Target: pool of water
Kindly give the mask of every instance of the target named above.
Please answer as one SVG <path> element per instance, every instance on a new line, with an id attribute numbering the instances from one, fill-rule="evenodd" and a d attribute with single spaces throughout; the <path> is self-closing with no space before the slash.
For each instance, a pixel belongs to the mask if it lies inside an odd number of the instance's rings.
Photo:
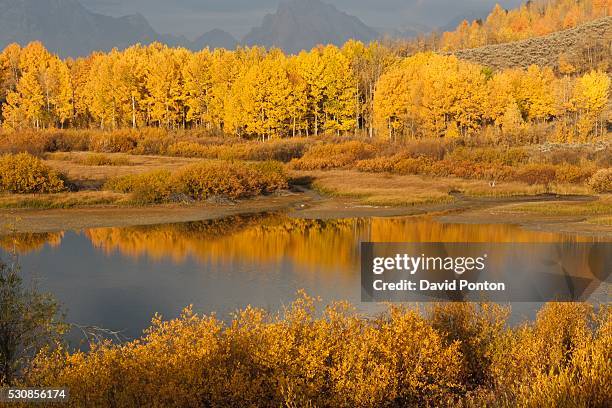
<path id="1" fill-rule="evenodd" d="M 364 218 L 329 220 L 308 220 L 292 218 L 282 214 L 260 214 L 188 223 L 122 228 L 106 228 L 39 234 L 22 234 L 0 237 L 0 246 L 6 252 L 16 248 L 25 274 L 36 281 L 39 290 L 51 292 L 63 305 L 68 322 L 83 325 L 93 325 L 122 332 L 126 338 L 138 337 L 156 312 L 167 318 L 175 318 L 187 305 L 192 305 L 195 311 L 206 314 L 215 313 L 221 319 L 228 320 L 232 312 L 250 305 L 275 311 L 290 303 L 298 290 L 303 289 L 309 294 L 319 296 L 323 301 L 348 300 L 363 310 L 371 310 L 376 306 L 360 304 L 359 248 L 362 241 L 392 242 L 585 242 L 594 238 L 524 230 L 512 225 L 445 224 L 428 217 Z M 533 315 L 535 305 L 519 305 L 514 318 Z"/>

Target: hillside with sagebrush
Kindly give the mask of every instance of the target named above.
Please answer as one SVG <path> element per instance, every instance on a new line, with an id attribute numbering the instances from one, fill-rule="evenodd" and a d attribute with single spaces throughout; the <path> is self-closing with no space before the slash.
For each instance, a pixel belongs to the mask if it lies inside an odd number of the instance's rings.
<path id="1" fill-rule="evenodd" d="M 563 74 L 581 73 L 595 69 L 609 71 L 612 66 L 612 17 L 605 17 L 584 24 L 575 28 L 552 33 L 548 35 L 509 43 L 490 45 L 477 48 L 459 50 L 452 53 L 457 57 L 484 65 L 497 70 L 520 67 L 525 68 L 534 65 L 551 67 Z"/>

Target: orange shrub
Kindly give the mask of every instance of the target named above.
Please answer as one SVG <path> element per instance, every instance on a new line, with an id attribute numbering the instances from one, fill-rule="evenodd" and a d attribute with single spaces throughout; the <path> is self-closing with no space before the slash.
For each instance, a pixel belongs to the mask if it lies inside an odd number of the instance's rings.
<path id="1" fill-rule="evenodd" d="M 20 153 L 25 152 L 36 155 L 40 155 L 47 151 L 48 143 L 49 145 L 48 138 L 43 132 L 28 131 L 24 131 L 5 133 L 0 133 L 0 153 Z"/>
<path id="2" fill-rule="evenodd" d="M 14 193 L 51 193 L 60 192 L 66 189 L 63 178 L 60 174 L 49 167 L 40 159 L 28 153 L 20 153 L 18 154 L 7 154 L 0 157 L 0 191 Z"/>
<path id="3" fill-rule="evenodd" d="M 189 142 L 183 141 L 171 145 L 167 148 L 166 153 L 171 156 L 182 157 L 189 157 L 196 158 L 194 157 L 205 158 L 216 158 L 216 154 L 212 154 L 210 146 L 205 146 L 195 142 Z"/>
<path id="4" fill-rule="evenodd" d="M 544 165 L 532 164 L 520 168 L 517 172 L 516 177 L 517 180 L 531 185 L 540 184 L 546 185 L 551 183 L 556 180 L 556 170 L 554 166 L 550 165 Z"/>
<path id="5" fill-rule="evenodd" d="M 527 163 L 529 156 L 525 149 L 521 148 L 511 148 L 507 149 L 486 147 L 482 148 L 469 148 L 461 147 L 454 150 L 449 154 L 448 159 L 455 161 L 466 161 L 480 164 L 484 163 L 493 164 L 508 165 L 512 166 Z"/>
<path id="6" fill-rule="evenodd" d="M 448 151 L 452 149 L 451 142 L 445 139 L 421 139 L 423 140 L 411 141 L 402 146 L 402 153 L 410 157 L 416 158 L 417 157 L 425 157 L 437 160 L 442 160 L 446 155 Z"/>
<path id="7" fill-rule="evenodd" d="M 567 164 L 563 164 L 555 167 L 556 176 L 556 181 L 560 183 L 580 184 L 584 183 L 592 177 L 596 170 L 594 167 L 588 166 L 580 166 Z"/>
<path id="8" fill-rule="evenodd" d="M 426 175 L 431 174 L 431 168 L 434 161 L 422 156 L 417 158 L 407 158 L 399 160 L 394 166 L 394 171 L 395 173 L 404 175 L 415 174 L 415 175 L 420 174 Z"/>
<path id="9" fill-rule="evenodd" d="M 229 162 L 204 162 L 183 167 L 173 174 L 166 170 L 155 171 L 147 173 L 117 177 L 107 181 L 103 188 L 117 192 L 131 193 L 135 202 L 143 204 L 165 202 L 184 199 L 203 200 L 213 197 L 221 197 L 234 199 L 251 197 L 260 194 L 271 193 L 288 187 L 287 177 L 281 164 L 276 162 L 268 162 L 252 164 Z"/>
<path id="10" fill-rule="evenodd" d="M 185 167 L 177 172 L 173 178 L 173 182 L 176 186 L 178 191 L 196 200 L 203 200 L 214 196 L 227 197 L 233 199 L 255 196 L 262 193 L 271 192 L 279 188 L 282 184 L 279 169 L 270 167 L 263 171 L 254 166 L 238 163 L 227 163 L 212 162 L 208 163 L 199 163 Z M 278 174 L 278 178 L 274 178 L 274 174 Z M 286 188 L 286 177 L 284 185 Z"/>
<path id="11" fill-rule="evenodd" d="M 598 193 L 612 193 L 612 168 L 608 168 L 606 169 L 602 169 L 596 172 L 591 178 L 588 183 L 589 187 L 594 191 Z"/>
<path id="12" fill-rule="evenodd" d="M 42 132 L 47 141 L 45 151 L 52 152 L 59 151 L 63 152 L 74 151 L 85 151 L 89 149 L 91 134 L 95 132 L 84 130 L 48 130 L 43 132 Z"/>
<path id="13" fill-rule="evenodd" d="M 377 173 L 386 172 L 392 172 L 396 165 L 398 160 L 396 156 L 391 157 L 378 157 L 370 159 L 361 160 L 356 163 L 355 168 L 360 171 L 365 172 Z"/>
<path id="14" fill-rule="evenodd" d="M 372 158 L 375 154 L 375 148 L 370 144 L 359 141 L 351 141 L 337 144 L 317 144 L 308 149 L 302 158 L 292 161 L 292 165 L 294 169 L 309 170 L 341 168 L 354 164 L 360 160 Z"/>
<path id="15" fill-rule="evenodd" d="M 103 132 L 97 132 L 91 135 L 89 149 L 93 151 L 107 153 L 128 153 L 133 151 L 137 146 L 137 135 L 127 130 L 125 131 L 115 131 L 107 133 Z"/>
<path id="16" fill-rule="evenodd" d="M 180 157 L 196 157 L 213 159 L 236 160 L 246 160 L 261 161 L 272 160 L 286 162 L 302 156 L 308 142 L 304 139 L 296 140 L 275 140 L 264 142 L 256 141 L 228 143 L 213 145 L 208 144 L 204 145 L 199 142 L 192 142 L 182 141 L 168 147 L 167 154 Z"/>

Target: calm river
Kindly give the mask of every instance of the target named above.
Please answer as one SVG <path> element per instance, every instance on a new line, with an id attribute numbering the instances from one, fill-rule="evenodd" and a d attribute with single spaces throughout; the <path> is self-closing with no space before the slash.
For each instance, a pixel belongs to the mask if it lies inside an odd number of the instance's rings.
<path id="1" fill-rule="evenodd" d="M 250 305 L 276 311 L 293 300 L 298 289 L 305 289 L 307 293 L 321 297 L 323 301 L 348 300 L 359 306 L 360 294 L 359 250 L 361 241 L 392 242 L 589 242 L 593 238 L 540 232 L 532 232 L 510 225 L 443 224 L 426 217 L 340 219 L 323 221 L 290 218 L 281 214 L 262 214 L 188 223 L 124 228 L 103 228 L 42 234 L 20 234 L 15 237 L 0 238 L 0 244 L 4 251 L 16 246 L 25 275 L 34 277 L 40 290 L 50 292 L 63 304 L 67 322 L 83 325 L 93 325 L 122 332 L 126 338 L 138 337 L 156 312 L 167 318 L 177 317 L 185 306 L 190 305 L 199 313 L 216 313 L 219 318 L 227 320 L 232 312 Z M 521 307 L 525 317 L 533 317 L 534 307 Z"/>

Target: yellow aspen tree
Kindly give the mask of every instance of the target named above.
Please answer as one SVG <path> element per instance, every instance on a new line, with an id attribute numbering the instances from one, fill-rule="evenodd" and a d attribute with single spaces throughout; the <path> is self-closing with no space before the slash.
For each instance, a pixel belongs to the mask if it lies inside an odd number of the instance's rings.
<path id="1" fill-rule="evenodd" d="M 520 86 L 522 74 L 519 70 L 507 70 L 495 74 L 487 84 L 487 95 L 484 106 L 486 117 L 492 122 L 501 127 L 501 119 L 505 112 L 507 107 L 511 102 L 515 102 L 518 93 L 517 90 Z"/>
<path id="2" fill-rule="evenodd" d="M 573 94 L 573 103 L 578 116 L 578 130 L 580 138 L 585 141 L 592 132 L 595 137 L 604 134 L 605 130 L 603 114 L 609 102 L 611 81 L 609 76 L 604 72 L 592 71 L 577 79 Z"/>
<path id="3" fill-rule="evenodd" d="M 421 68 L 427 58 L 422 54 L 418 54 L 412 57 L 408 58 L 399 65 L 381 76 L 376 88 L 374 107 L 375 124 L 379 137 L 393 140 L 400 136 L 406 135 L 413 139 L 422 134 L 423 124 L 423 109 L 422 104 L 424 88 L 421 73 Z"/>
<path id="4" fill-rule="evenodd" d="M 17 44 L 13 43 L 8 45 L 0 54 L 0 107 L 6 101 L 6 97 L 9 92 L 14 91 L 21 75 L 20 64 L 21 47 Z"/>
<path id="5" fill-rule="evenodd" d="M 266 112 L 262 102 L 266 91 L 262 81 L 265 76 L 261 76 L 260 70 L 264 67 L 263 60 L 266 54 L 265 49 L 260 47 L 244 48 L 239 47 L 233 55 L 234 66 L 225 65 L 224 78 L 229 80 L 224 84 L 220 83 L 217 89 L 222 97 L 217 100 L 219 107 L 223 106 L 222 119 L 224 133 L 240 136 L 247 134 L 265 137 L 265 116 Z"/>
<path id="6" fill-rule="evenodd" d="M 58 58 L 54 57 L 41 75 L 45 79 L 41 81 L 46 98 L 49 120 L 53 124 L 63 128 L 67 120 L 71 118 L 73 109 L 72 102 L 72 93 L 70 79 L 70 73 L 66 64 Z"/>
<path id="7" fill-rule="evenodd" d="M 504 133 L 510 135 L 515 135 L 523 128 L 524 122 L 518 105 L 514 100 L 508 104 L 502 117 L 501 118 L 501 126 Z"/>
<path id="8" fill-rule="evenodd" d="M 14 91 L 8 93 L 3 115 L 5 119 L 5 126 L 11 128 L 21 128 L 29 125 L 37 129 L 45 126 L 51 115 L 50 109 L 51 83 L 49 64 L 53 57 L 40 42 L 33 42 L 21 50 L 19 57 L 19 69 L 21 76 L 18 80 Z"/>
<path id="9" fill-rule="evenodd" d="M 211 81 L 211 86 L 208 99 L 208 105 L 207 110 L 204 116 L 204 120 L 216 129 L 223 130 L 226 116 L 229 113 L 230 105 L 231 92 L 233 84 L 239 75 L 241 66 L 235 51 L 229 51 L 222 49 L 216 49 L 212 54 Z"/>
<path id="10" fill-rule="evenodd" d="M 306 128 L 307 134 L 312 128 L 312 133 L 316 136 L 322 128 L 321 124 L 323 123 L 322 118 L 323 110 L 325 85 L 324 80 L 324 73 L 325 67 L 322 57 L 322 49 L 320 47 L 312 49 L 310 52 L 303 52 L 299 54 L 298 59 L 301 69 L 302 75 L 306 84 L 307 105 L 308 107 L 307 121 L 308 123 Z"/>
<path id="11" fill-rule="evenodd" d="M 291 99 L 291 93 L 292 89 L 287 70 L 287 60 L 283 53 L 279 50 L 273 50 L 263 62 L 265 68 L 262 72 L 263 76 L 261 83 L 265 84 L 264 108 L 266 112 L 266 121 L 265 125 L 268 137 L 281 136 L 285 136 L 289 134 L 289 127 L 291 116 L 289 106 Z"/>
<path id="12" fill-rule="evenodd" d="M 507 26 L 507 12 L 498 4 L 496 4 L 491 12 L 486 19 L 486 25 L 487 35 L 489 43 L 498 43 L 502 41 L 500 38 L 500 34 L 502 31 L 502 27 Z"/>
<path id="13" fill-rule="evenodd" d="M 91 127 L 93 118 L 90 110 L 91 100 L 91 96 L 89 93 L 89 84 L 93 63 L 98 54 L 95 53 L 85 58 L 79 58 L 75 60 L 68 60 L 67 63 L 70 73 L 73 112 L 72 125 L 78 127 Z"/>
<path id="14" fill-rule="evenodd" d="M 187 116 L 187 121 L 194 123 L 196 127 L 203 125 L 208 125 L 208 112 L 210 100 L 210 94 L 212 86 L 212 58 L 210 50 L 206 49 L 199 52 L 194 53 L 189 56 L 183 69 L 184 85 L 185 104 L 188 109 Z"/>
<path id="15" fill-rule="evenodd" d="M 367 45 L 357 41 L 350 40 L 342 47 L 342 52 L 350 62 L 352 70 L 357 80 L 357 91 L 356 100 L 357 104 L 356 120 L 361 122 L 358 127 L 367 129 L 370 137 L 374 137 L 374 96 L 378 81 L 387 68 L 398 62 L 398 58 L 390 52 L 388 48 L 377 42 L 372 42 Z"/>
<path id="16" fill-rule="evenodd" d="M 556 104 L 554 97 L 554 85 L 555 77 L 551 68 L 541 68 L 535 65 L 531 65 L 527 70 L 522 80 L 519 99 L 521 100 L 523 109 L 527 114 L 528 120 L 543 122 L 556 114 L 555 106 Z"/>
<path id="17" fill-rule="evenodd" d="M 165 46 L 155 44 L 150 47 L 149 68 L 146 80 L 146 86 L 148 97 L 148 112 L 151 121 L 160 127 L 173 128 L 180 124 L 182 119 L 184 119 L 182 106 L 183 98 L 183 82 L 181 69 L 182 59 L 185 54 L 185 50 L 181 49 L 173 50 Z"/>
<path id="18" fill-rule="evenodd" d="M 446 61 L 449 66 L 450 78 L 449 91 L 453 95 L 454 99 L 451 103 L 449 122 L 458 126 L 461 134 L 465 135 L 473 133 L 481 127 L 485 116 L 485 111 L 484 107 L 487 95 L 486 79 L 482 66 L 451 57 Z"/>
<path id="19" fill-rule="evenodd" d="M 306 119 L 308 111 L 308 105 L 307 84 L 300 70 L 300 66 L 297 57 L 290 57 L 287 62 L 287 75 L 290 86 L 290 92 L 287 101 L 287 107 L 290 120 L 290 134 L 293 138 L 298 135 L 302 136 L 302 131 L 306 131 L 308 124 Z"/>
<path id="20" fill-rule="evenodd" d="M 146 79 L 149 73 L 148 58 L 145 49 L 138 45 L 129 48 L 117 55 L 117 57 L 113 62 L 113 76 L 112 80 L 114 91 L 114 99 L 118 107 L 118 112 L 121 125 L 134 128 L 146 122 L 146 100 L 147 96 L 146 83 Z"/>
<path id="21" fill-rule="evenodd" d="M 279 50 L 272 50 L 266 58 L 254 64 L 234 83 L 233 93 L 233 120 L 228 122 L 232 130 L 239 132 L 243 130 L 246 134 L 260 136 L 264 140 L 277 136 L 286 135 L 290 118 L 289 105 L 291 90 L 291 85 L 287 74 L 285 57 Z"/>
<path id="22" fill-rule="evenodd" d="M 23 74 L 18 83 L 15 91 L 11 92 L 7 95 L 7 101 L 3 108 L 4 123 L 4 127 L 10 129 L 15 130 L 27 127 L 32 127 L 39 129 L 41 125 L 45 99 L 42 88 L 39 82 L 35 71 L 28 71 Z"/>
<path id="23" fill-rule="evenodd" d="M 120 115 L 118 109 L 118 104 L 113 82 L 114 68 L 115 61 L 118 57 L 116 50 L 108 54 L 98 54 L 93 58 L 89 72 L 89 77 L 83 97 L 83 101 L 89 104 L 89 111 L 92 115 L 93 119 L 98 123 L 101 129 L 113 128 L 117 127 Z"/>
<path id="24" fill-rule="evenodd" d="M 438 137 L 443 135 L 447 125 L 453 117 L 454 111 L 454 105 L 457 99 L 458 88 L 453 84 L 457 84 L 457 61 L 456 57 L 446 57 L 433 54 L 425 54 L 419 62 L 419 75 L 422 79 L 423 87 L 421 105 L 422 124 L 428 136 L 433 137 Z"/>
<path id="25" fill-rule="evenodd" d="M 324 48 L 322 58 L 325 67 L 323 73 L 324 92 L 323 113 L 325 117 L 324 129 L 338 134 L 354 130 L 357 122 L 355 116 L 356 108 L 357 82 L 355 77 L 346 58 L 337 47 L 331 45 Z"/>

